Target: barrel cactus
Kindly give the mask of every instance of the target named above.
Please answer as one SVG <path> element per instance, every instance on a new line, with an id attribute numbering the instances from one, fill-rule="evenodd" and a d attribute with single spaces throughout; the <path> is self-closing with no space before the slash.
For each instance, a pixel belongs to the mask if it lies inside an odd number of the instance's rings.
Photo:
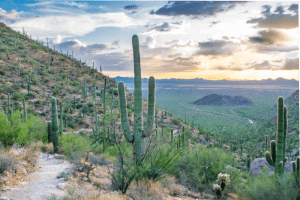
<path id="1" fill-rule="evenodd" d="M 143 129 L 142 108 L 143 104 L 142 94 L 141 71 L 140 62 L 139 43 L 137 35 L 134 35 L 132 38 L 133 49 L 134 65 L 134 87 L 135 85 L 134 94 L 134 120 L 133 135 L 129 128 L 129 123 L 127 117 L 127 108 L 125 96 L 124 82 L 119 82 L 118 86 L 121 115 L 122 127 L 125 137 L 128 142 L 133 144 L 134 150 L 136 154 L 136 162 L 138 163 L 144 160 L 144 151 L 145 145 L 144 138 L 150 136 L 153 130 L 155 97 L 155 80 L 153 76 L 150 77 L 148 87 L 149 87 L 148 100 L 148 114 L 145 129 Z"/>

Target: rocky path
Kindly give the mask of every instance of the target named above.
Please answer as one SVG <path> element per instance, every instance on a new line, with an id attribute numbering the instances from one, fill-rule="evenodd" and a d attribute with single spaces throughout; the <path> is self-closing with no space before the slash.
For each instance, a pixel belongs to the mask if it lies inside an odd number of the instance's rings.
<path id="1" fill-rule="evenodd" d="M 72 166 L 68 161 L 65 161 L 61 155 L 52 155 L 42 153 L 38 158 L 36 164 L 37 170 L 26 177 L 26 182 L 20 182 L 19 186 L 14 188 L 5 188 L 1 191 L 0 195 L 0 199 L 14 200 L 20 199 L 23 200 L 45 200 L 49 198 L 53 194 L 60 197 L 67 196 L 67 191 L 62 189 L 68 184 L 63 178 L 57 178 L 61 172 L 67 172 L 71 170 Z"/>

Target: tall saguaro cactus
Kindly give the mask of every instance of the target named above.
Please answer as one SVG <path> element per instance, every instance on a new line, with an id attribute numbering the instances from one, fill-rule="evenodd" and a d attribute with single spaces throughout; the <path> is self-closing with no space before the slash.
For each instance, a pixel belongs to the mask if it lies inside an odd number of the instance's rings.
<path id="1" fill-rule="evenodd" d="M 134 80 L 135 84 L 134 95 L 134 120 L 133 135 L 129 129 L 129 125 L 127 117 L 127 108 L 126 104 L 124 84 L 123 82 L 119 82 L 118 86 L 120 105 L 122 125 L 123 130 L 126 140 L 130 143 L 132 143 L 136 154 L 136 162 L 139 163 L 143 160 L 144 154 L 144 138 L 150 136 L 153 130 L 154 115 L 155 95 L 155 81 L 154 77 L 150 76 L 148 87 L 149 87 L 148 100 L 148 113 L 146 126 L 143 131 L 142 108 L 142 92 L 141 73 L 140 62 L 139 43 L 137 35 L 132 36 L 134 63 Z"/>
<path id="2" fill-rule="evenodd" d="M 56 98 L 53 97 L 51 100 L 52 113 L 51 118 L 52 131 L 51 140 L 53 143 L 54 153 L 57 153 L 58 151 L 58 122 L 57 105 Z"/>
<path id="3" fill-rule="evenodd" d="M 278 104 L 277 125 L 277 137 L 276 141 L 272 140 L 270 143 L 270 153 L 268 150 L 265 154 L 265 157 L 267 161 L 270 165 L 275 167 L 275 175 L 277 176 L 281 176 L 284 172 L 285 163 L 288 159 L 289 158 L 285 157 L 285 150 L 287 122 L 287 109 L 284 105 L 284 101 L 283 97 L 279 97 L 278 100 Z"/>

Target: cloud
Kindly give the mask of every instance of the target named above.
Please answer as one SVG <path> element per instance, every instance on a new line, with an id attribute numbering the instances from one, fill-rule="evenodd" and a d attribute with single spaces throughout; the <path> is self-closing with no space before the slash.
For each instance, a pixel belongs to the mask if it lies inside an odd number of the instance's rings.
<path id="1" fill-rule="evenodd" d="M 165 42 L 166 45 L 173 45 L 178 43 L 180 41 L 178 40 L 173 40 L 169 42 Z"/>
<path id="2" fill-rule="evenodd" d="M 290 7 L 288 9 L 288 10 L 293 12 L 297 14 L 298 14 L 298 4 L 294 4 L 290 5 Z"/>
<path id="3" fill-rule="evenodd" d="M 12 22 L 16 19 L 20 17 L 20 16 L 23 12 L 24 11 L 18 12 L 15 10 L 14 9 L 9 12 L 8 12 L 5 10 L 1 8 L 0 9 L 0 20 Z"/>
<path id="4" fill-rule="evenodd" d="M 168 32 L 172 30 L 172 29 L 169 22 L 165 22 L 161 25 L 153 26 L 153 27 L 142 33 L 152 32 L 150 31 L 159 32 Z"/>
<path id="5" fill-rule="evenodd" d="M 239 67 L 232 65 L 234 66 L 229 65 L 231 66 L 224 66 L 218 65 L 220 66 L 215 66 L 210 68 L 210 70 L 227 70 L 236 71 L 240 71 L 245 70 L 243 68 Z"/>
<path id="6" fill-rule="evenodd" d="M 213 41 L 205 42 L 199 42 L 198 45 L 200 48 L 201 49 L 196 52 L 197 55 L 213 55 L 226 56 L 231 55 L 238 49 L 238 45 L 234 43 L 229 41 L 219 40 L 211 40 Z"/>
<path id="7" fill-rule="evenodd" d="M 119 42 L 119 40 L 117 40 L 113 42 L 112 45 L 112 46 L 116 46 L 120 47 Z"/>
<path id="8" fill-rule="evenodd" d="M 262 63 L 256 64 L 252 66 L 251 65 L 251 69 L 258 70 L 268 70 L 272 69 L 271 64 L 268 62 L 270 61 L 264 60 Z"/>
<path id="9" fill-rule="evenodd" d="M 284 64 L 282 68 L 280 69 L 283 70 L 299 70 L 299 58 L 296 58 L 292 59 L 286 59 Z"/>
<path id="10" fill-rule="evenodd" d="M 36 33 L 39 37 L 43 38 L 48 37 L 56 37 L 59 33 L 62 38 L 68 37 L 81 36 L 85 35 L 93 31 L 97 28 L 102 27 L 134 27 L 145 24 L 144 20 L 134 19 L 126 15 L 125 13 L 120 12 L 118 13 L 107 13 L 85 14 L 80 14 L 77 16 L 65 16 L 61 15 L 41 16 L 37 18 L 31 18 L 23 19 L 14 23 L 9 26 L 18 31 L 22 31 L 22 27 L 26 27 L 24 29 L 30 33 Z"/>
<path id="11" fill-rule="evenodd" d="M 249 41 L 253 43 L 260 43 L 269 44 L 273 44 L 281 42 L 288 42 L 292 41 L 291 38 L 290 38 L 281 32 L 276 30 L 267 30 L 263 31 L 260 31 L 258 34 L 261 36 L 249 37 Z"/>
<path id="12" fill-rule="evenodd" d="M 127 5 L 129 6 L 125 6 L 124 9 L 127 10 L 134 10 L 138 9 L 139 6 L 135 5 Z"/>
<path id="13" fill-rule="evenodd" d="M 289 29 L 298 28 L 298 9 L 296 12 L 296 8 L 299 6 L 295 4 L 292 4 L 287 10 L 294 11 L 295 15 L 288 14 L 284 14 L 285 11 L 282 6 L 278 6 L 272 15 L 271 10 L 271 6 L 269 5 L 264 5 L 263 8 L 264 10 L 260 13 L 264 15 L 265 16 L 258 18 L 254 18 L 250 20 L 247 21 L 248 24 L 258 24 L 254 27 L 257 28 L 266 28 L 285 29 Z"/>
<path id="14" fill-rule="evenodd" d="M 229 10 L 234 8 L 236 4 L 244 3 L 246 2 L 232 2 L 218 1 L 204 2 L 178 1 L 171 1 L 166 5 L 160 8 L 156 11 L 152 10 L 150 14 L 162 15 L 175 16 L 179 16 L 181 15 L 186 16 L 209 17 L 214 16 L 219 13 L 225 12 Z"/>
<path id="15" fill-rule="evenodd" d="M 220 21 L 212 21 L 210 27 L 211 27 L 216 24 L 220 23 Z"/>
<path id="16" fill-rule="evenodd" d="M 71 6 L 76 7 L 81 9 L 83 8 L 87 8 L 88 6 L 88 4 L 86 3 L 80 3 L 69 1 L 65 1 L 67 2 L 63 1 L 59 2 L 60 1 L 47 1 L 43 2 L 36 2 L 32 4 L 31 3 L 27 4 L 25 4 L 25 6 L 30 7 L 47 6 L 47 7 L 53 5 L 54 5 L 58 7 L 62 6 L 60 5 Z"/>
<path id="17" fill-rule="evenodd" d="M 298 45 L 290 46 L 279 46 L 275 45 L 277 46 L 261 46 L 258 48 L 258 52 L 260 53 L 271 52 L 286 52 L 297 51 L 299 50 Z"/>

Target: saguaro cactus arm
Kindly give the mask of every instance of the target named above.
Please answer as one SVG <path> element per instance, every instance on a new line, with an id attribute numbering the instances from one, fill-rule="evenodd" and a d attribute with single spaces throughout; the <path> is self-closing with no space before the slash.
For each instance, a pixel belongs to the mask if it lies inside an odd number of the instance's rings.
<path id="1" fill-rule="evenodd" d="M 148 113 L 146 125 L 145 129 L 143 131 L 143 137 L 147 137 L 152 134 L 153 130 L 154 116 L 155 98 L 155 80 L 153 76 L 152 75 L 149 79 L 148 89 L 149 87 L 148 94 Z"/>
<path id="2" fill-rule="evenodd" d="M 119 82 L 118 87 L 120 103 L 121 118 L 123 131 L 124 131 L 124 135 L 127 141 L 131 143 L 133 143 L 133 136 L 130 130 L 127 116 L 127 107 L 126 103 L 125 94 L 124 84 L 123 82 Z"/>
<path id="3" fill-rule="evenodd" d="M 295 161 L 292 162 L 292 167 L 294 176 L 297 183 L 299 186 L 299 175 L 300 167 L 299 169 L 300 165 L 300 160 L 298 155 L 295 163 Z"/>
<path id="4" fill-rule="evenodd" d="M 275 166 L 276 156 L 276 141 L 272 140 L 270 144 L 270 153 L 268 150 L 265 154 L 265 157 L 267 161 L 271 166 Z"/>

